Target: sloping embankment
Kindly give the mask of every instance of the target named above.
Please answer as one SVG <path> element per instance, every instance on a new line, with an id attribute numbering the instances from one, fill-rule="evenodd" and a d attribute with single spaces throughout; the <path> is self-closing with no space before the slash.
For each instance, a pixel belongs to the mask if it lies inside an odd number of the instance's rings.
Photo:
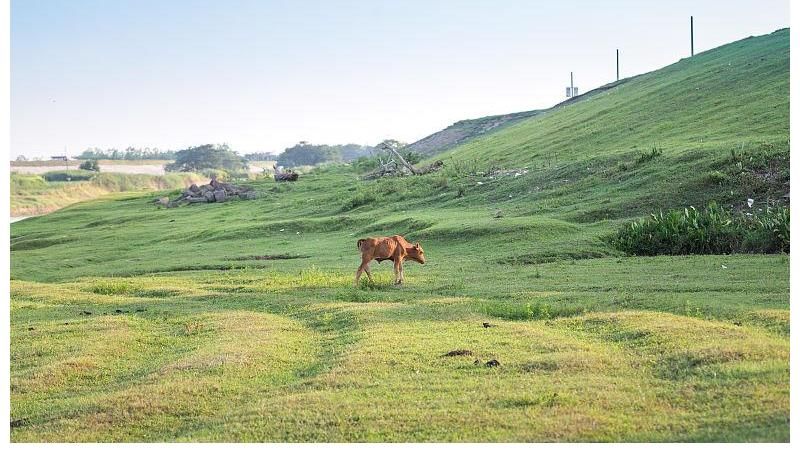
<path id="1" fill-rule="evenodd" d="M 194 183 L 202 183 L 208 180 L 198 174 L 171 174 L 160 176 L 134 174 L 100 173 L 87 181 L 67 182 L 48 182 L 38 175 L 11 174 L 11 217 L 43 215 L 75 203 L 92 199 L 112 193 L 134 191 L 152 191 L 176 189 L 186 187 Z"/>

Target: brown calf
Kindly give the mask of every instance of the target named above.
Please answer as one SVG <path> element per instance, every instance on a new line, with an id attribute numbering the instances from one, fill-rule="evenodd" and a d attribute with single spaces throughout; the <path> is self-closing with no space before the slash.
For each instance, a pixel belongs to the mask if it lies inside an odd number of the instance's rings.
<path id="1" fill-rule="evenodd" d="M 400 235 L 395 235 L 391 237 L 371 237 L 357 240 L 357 247 L 361 251 L 362 261 L 356 273 L 355 284 L 357 287 L 359 282 L 362 272 L 366 272 L 370 282 L 373 282 L 369 267 L 369 263 L 373 260 L 380 262 L 386 260 L 390 260 L 394 262 L 395 284 L 399 285 L 402 284 L 404 278 L 403 271 L 403 260 L 410 259 L 422 264 L 425 264 L 425 259 L 424 252 L 419 243 L 412 244 L 407 241 Z"/>

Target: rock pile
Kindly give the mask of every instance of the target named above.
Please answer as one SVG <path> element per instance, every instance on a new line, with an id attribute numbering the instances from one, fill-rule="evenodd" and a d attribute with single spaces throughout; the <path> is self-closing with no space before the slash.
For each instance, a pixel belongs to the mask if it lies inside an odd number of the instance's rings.
<path id="1" fill-rule="evenodd" d="M 183 203 L 200 203 L 223 202 L 237 198 L 246 200 L 255 199 L 257 195 L 250 187 L 239 186 L 217 181 L 213 175 L 209 184 L 200 186 L 193 184 L 188 188 L 175 200 L 171 200 L 167 197 L 163 197 L 153 201 L 165 207 L 175 207 Z"/>

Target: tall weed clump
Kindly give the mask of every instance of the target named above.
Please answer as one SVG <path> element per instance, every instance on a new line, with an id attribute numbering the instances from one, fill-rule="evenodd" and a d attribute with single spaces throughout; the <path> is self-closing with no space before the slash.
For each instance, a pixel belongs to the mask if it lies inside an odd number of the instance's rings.
<path id="1" fill-rule="evenodd" d="M 698 210 L 693 207 L 650 214 L 648 218 L 630 223 L 622 228 L 611 240 L 613 245 L 624 252 L 635 255 L 728 254 L 737 252 L 748 253 L 770 253 L 789 252 L 789 209 L 785 207 L 769 208 L 757 215 L 730 212 L 712 202 L 704 210 Z"/>

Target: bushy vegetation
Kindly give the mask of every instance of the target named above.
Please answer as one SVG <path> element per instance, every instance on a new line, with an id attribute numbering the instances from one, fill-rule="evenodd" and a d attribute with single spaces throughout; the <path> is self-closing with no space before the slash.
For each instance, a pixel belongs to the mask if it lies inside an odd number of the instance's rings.
<path id="1" fill-rule="evenodd" d="M 52 171 L 42 174 L 43 179 L 48 182 L 82 181 L 91 180 L 97 173 L 90 171 L 71 170 L 69 171 Z"/>
<path id="2" fill-rule="evenodd" d="M 79 167 L 80 169 L 90 171 L 100 172 L 100 168 L 99 163 L 96 159 L 88 159 L 80 164 Z"/>
<path id="3" fill-rule="evenodd" d="M 647 218 L 633 222 L 621 228 L 612 241 L 617 248 L 631 254 L 638 255 L 728 254 L 739 252 L 749 252 L 768 253 L 789 252 L 789 209 L 785 207 L 767 208 L 762 212 L 756 214 L 740 212 L 731 212 L 712 202 L 702 210 L 691 207 L 652 214 Z"/>
<path id="4" fill-rule="evenodd" d="M 354 144 L 338 145 L 315 145 L 302 141 L 294 146 L 286 149 L 277 158 L 277 164 L 283 167 L 312 166 L 330 162 L 349 161 L 371 156 L 375 151 L 374 147 Z"/>
<path id="5" fill-rule="evenodd" d="M 729 155 L 720 157 L 712 166 L 715 170 L 708 175 L 707 182 L 719 185 L 733 191 L 739 196 L 756 197 L 755 196 L 779 199 L 787 192 L 790 177 L 789 166 L 790 155 L 788 143 L 782 144 L 763 142 L 747 145 L 740 145 L 730 150 Z"/>
<path id="6" fill-rule="evenodd" d="M 15 191 L 28 190 L 38 190 L 46 187 L 47 183 L 43 177 L 39 175 L 25 174 L 14 173 L 12 172 L 10 176 L 10 184 L 12 195 Z"/>
<path id="7" fill-rule="evenodd" d="M 650 161 L 659 157 L 663 155 L 663 149 L 657 147 L 653 147 L 648 151 L 642 151 L 638 152 L 638 156 L 636 160 L 636 164 L 641 164 Z"/>

